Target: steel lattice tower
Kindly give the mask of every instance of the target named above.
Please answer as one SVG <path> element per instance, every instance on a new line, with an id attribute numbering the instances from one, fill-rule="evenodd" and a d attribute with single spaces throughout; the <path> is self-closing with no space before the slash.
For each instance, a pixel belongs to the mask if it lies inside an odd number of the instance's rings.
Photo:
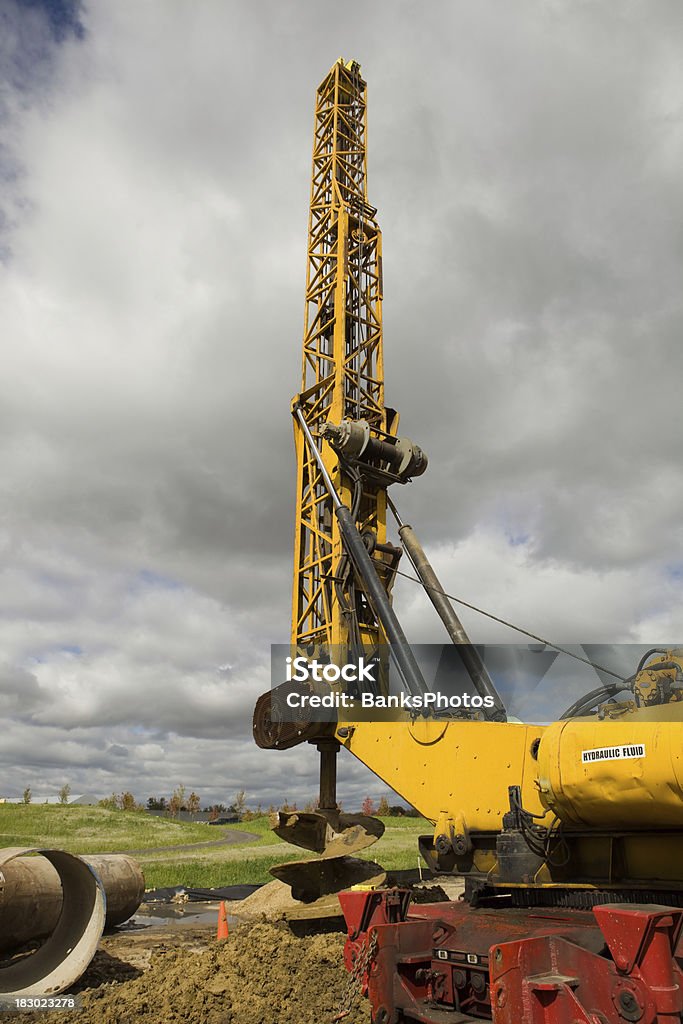
<path id="1" fill-rule="evenodd" d="M 384 406 L 382 335 L 382 275 L 381 234 L 367 197 L 366 114 L 366 83 L 361 79 L 359 64 L 338 59 L 319 87 L 316 96 L 301 391 L 297 398 L 343 502 L 354 510 L 360 530 L 371 530 L 380 544 L 386 540 L 386 491 L 365 483 L 361 486 L 340 469 L 338 457 L 320 435 L 325 423 L 365 419 L 376 432 L 395 432 L 398 416 Z M 343 552 L 336 520 L 318 469 L 295 420 L 297 464 L 297 492 L 292 627 L 292 643 L 301 648 L 313 644 L 375 644 L 382 639 L 380 628 L 356 583 Z"/>

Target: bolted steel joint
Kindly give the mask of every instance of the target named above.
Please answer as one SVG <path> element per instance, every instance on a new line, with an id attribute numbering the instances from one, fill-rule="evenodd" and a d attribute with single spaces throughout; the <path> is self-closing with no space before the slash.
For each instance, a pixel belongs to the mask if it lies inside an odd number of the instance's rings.
<path id="1" fill-rule="evenodd" d="M 436 852 L 440 855 L 447 855 L 451 850 L 451 843 L 449 837 L 443 833 L 436 837 L 435 844 Z"/>
<path id="2" fill-rule="evenodd" d="M 613 1002 L 621 1018 L 631 1024 L 636 1024 L 643 1016 L 645 1009 L 636 991 L 622 983 L 615 986 L 612 996 Z"/>
<path id="3" fill-rule="evenodd" d="M 466 836 L 462 834 L 457 834 L 453 836 L 452 845 L 453 852 L 458 856 L 463 856 L 468 852 L 469 846 L 468 841 Z"/>

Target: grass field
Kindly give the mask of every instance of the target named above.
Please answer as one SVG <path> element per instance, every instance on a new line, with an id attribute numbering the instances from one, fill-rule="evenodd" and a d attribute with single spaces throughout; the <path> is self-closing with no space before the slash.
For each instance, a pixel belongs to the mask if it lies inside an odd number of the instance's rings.
<path id="1" fill-rule="evenodd" d="M 99 853 L 177 845 L 219 838 L 222 829 L 200 824 L 186 823 L 167 818 L 157 818 L 142 812 L 126 812 L 74 805 L 0 804 L 0 846 L 51 846 L 77 853 Z"/>
<path id="2" fill-rule="evenodd" d="M 284 843 L 270 831 L 267 815 L 238 825 L 212 827 L 153 817 L 141 812 L 112 811 L 94 807 L 0 804 L 0 846 L 50 846 L 76 853 L 119 852 L 131 850 L 150 851 L 135 855 L 144 870 L 147 888 L 181 885 L 196 887 L 265 882 L 270 880 L 269 869 L 273 864 L 314 856 Z M 417 836 L 431 831 L 431 825 L 423 819 L 403 818 L 382 818 L 386 830 L 381 840 L 361 855 L 389 869 L 413 868 L 417 865 Z M 256 839 L 223 846 L 153 852 L 155 848 L 185 845 L 219 839 L 228 831 L 245 831 L 257 835 Z"/>

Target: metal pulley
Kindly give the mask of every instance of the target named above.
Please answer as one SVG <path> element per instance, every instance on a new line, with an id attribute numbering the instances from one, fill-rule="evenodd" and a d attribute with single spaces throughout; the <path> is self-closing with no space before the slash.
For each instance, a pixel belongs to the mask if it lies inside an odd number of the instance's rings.
<path id="1" fill-rule="evenodd" d="M 424 474 L 428 464 L 428 458 L 421 448 L 405 437 L 396 437 L 387 434 L 384 439 L 373 436 L 369 423 L 365 420 L 353 420 L 345 419 L 338 425 L 327 423 L 324 428 L 323 436 L 342 457 L 352 462 L 358 462 L 371 469 L 379 470 L 396 478 L 397 482 L 405 482 L 409 479 Z"/>

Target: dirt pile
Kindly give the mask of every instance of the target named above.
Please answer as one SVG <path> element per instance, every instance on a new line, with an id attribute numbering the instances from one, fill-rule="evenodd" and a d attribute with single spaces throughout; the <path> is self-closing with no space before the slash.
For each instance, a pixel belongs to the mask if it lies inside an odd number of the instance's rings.
<path id="1" fill-rule="evenodd" d="M 239 909 L 239 918 L 250 919 L 259 919 L 263 916 L 275 921 L 285 913 L 297 910 L 301 907 L 301 903 L 293 898 L 290 887 L 278 879 L 274 879 L 240 902 Z"/>
<path id="2" fill-rule="evenodd" d="M 336 1013 L 347 979 L 342 957 L 344 938 L 341 934 L 316 935 L 304 938 L 295 938 L 284 924 L 256 923 L 237 927 L 226 941 L 212 944 L 202 951 L 183 949 L 161 950 L 153 954 L 148 970 L 138 976 L 119 982 L 102 983 L 102 977 L 94 977 L 90 983 L 100 987 L 82 990 L 83 1008 L 80 1012 L 59 1015 L 60 1024 L 173 1024 L 282 1024 L 285 1020 L 303 1024 L 326 1024 Z M 367 1001 L 359 1000 L 343 1024 L 367 1024 L 370 1020 Z"/>

